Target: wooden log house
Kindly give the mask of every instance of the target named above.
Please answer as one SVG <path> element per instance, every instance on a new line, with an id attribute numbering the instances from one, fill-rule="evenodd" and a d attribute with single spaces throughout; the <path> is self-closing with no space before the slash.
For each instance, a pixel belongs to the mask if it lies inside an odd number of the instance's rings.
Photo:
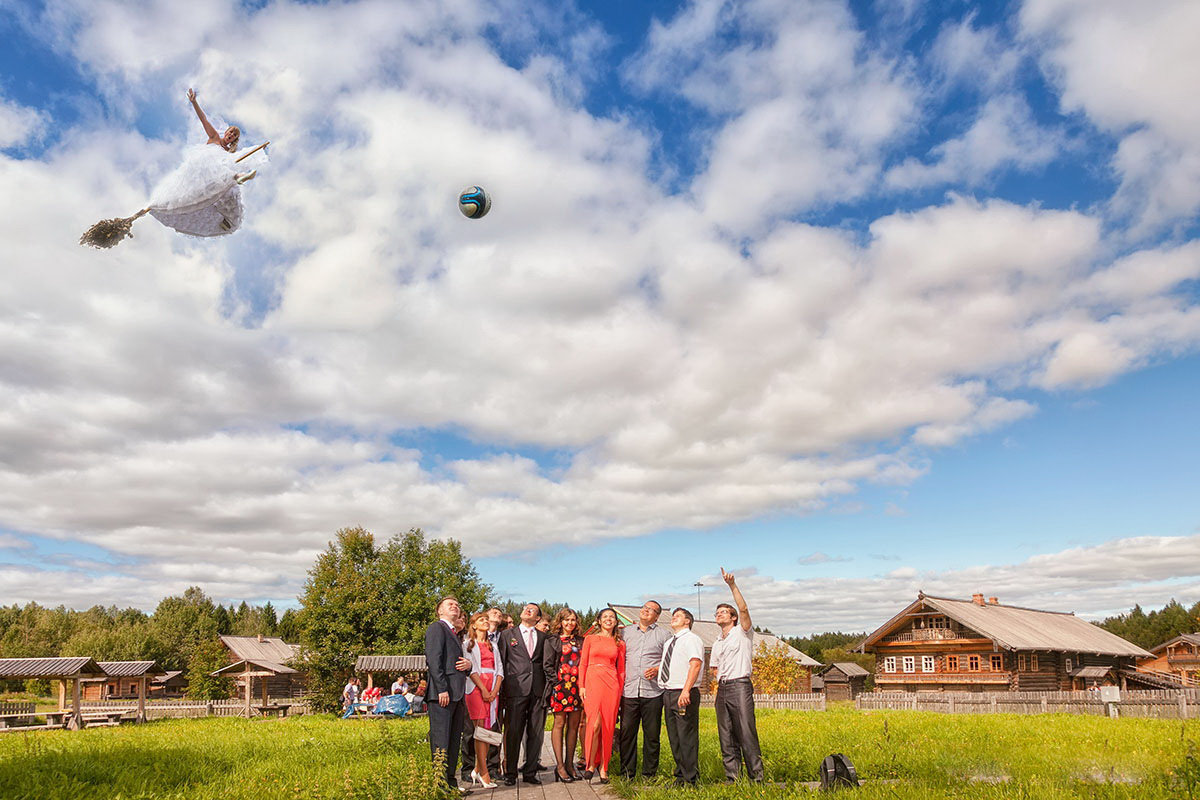
<path id="1" fill-rule="evenodd" d="M 1038 610 L 1000 604 L 997 598 L 976 593 L 970 601 L 919 594 L 916 600 L 869 635 L 858 649 L 876 654 L 875 690 L 934 691 L 1064 691 L 1088 689 L 1098 685 L 1137 682 L 1136 660 L 1151 655 L 1141 648 L 1070 613 Z"/>
<path id="2" fill-rule="evenodd" d="M 302 697 L 306 689 L 307 681 L 304 673 L 292 667 L 291 663 L 298 656 L 298 646 L 284 642 L 281 638 L 258 636 L 220 636 L 220 642 L 228 649 L 229 665 L 214 673 L 233 678 L 238 682 L 238 697 L 263 697 L 263 705 L 269 705 L 272 699 L 290 699 Z"/>
<path id="3" fill-rule="evenodd" d="M 1200 686 L 1200 632 L 1178 636 L 1150 649 L 1151 657 L 1139 661 L 1139 670 L 1164 673 L 1170 676 L 1182 687 L 1193 687 Z"/>

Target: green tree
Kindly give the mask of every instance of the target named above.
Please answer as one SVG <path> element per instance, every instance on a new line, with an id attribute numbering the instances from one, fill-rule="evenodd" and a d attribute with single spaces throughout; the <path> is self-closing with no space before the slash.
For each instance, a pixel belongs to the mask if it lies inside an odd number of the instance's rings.
<path id="1" fill-rule="evenodd" d="M 216 677 L 210 674 L 229 664 L 228 652 L 218 639 L 214 638 L 198 643 L 194 648 L 186 670 L 188 681 L 187 695 L 192 698 L 210 700 L 224 699 L 231 696 L 234 685 L 232 680 L 224 677 Z"/>
<path id="2" fill-rule="evenodd" d="M 201 643 L 213 640 L 218 636 L 217 607 L 199 586 L 188 587 L 182 596 L 165 597 L 154 611 L 153 622 L 155 633 L 164 644 L 167 655 L 160 665 L 166 669 L 186 669 L 196 649 Z"/>
<path id="3" fill-rule="evenodd" d="M 752 682 L 755 691 L 767 694 L 777 694 L 797 691 L 802 673 L 808 669 L 789 656 L 787 646 L 780 641 L 771 646 L 764 640 L 760 640 L 752 657 Z"/>
<path id="4" fill-rule="evenodd" d="M 423 652 L 425 627 L 436 618 L 436 603 L 445 595 L 454 595 L 468 612 L 484 607 L 492 587 L 482 582 L 457 541 L 426 540 L 422 531 L 412 530 L 378 547 L 372 534 L 361 528 L 340 529 L 309 571 L 301 599 L 299 619 L 303 659 L 309 675 L 313 704 L 319 708 L 336 709 L 342 685 L 360 654 L 418 654 Z"/>

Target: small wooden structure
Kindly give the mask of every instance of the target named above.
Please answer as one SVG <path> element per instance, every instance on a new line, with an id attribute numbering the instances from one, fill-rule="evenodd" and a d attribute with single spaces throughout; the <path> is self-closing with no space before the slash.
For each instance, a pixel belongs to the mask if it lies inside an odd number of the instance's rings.
<path id="1" fill-rule="evenodd" d="M 60 681 L 59 710 L 66 711 L 67 682 L 71 682 L 71 710 L 66 719 L 66 728 L 75 729 L 83 728 L 83 719 L 81 711 L 82 683 L 85 678 L 104 678 L 107 674 L 91 657 L 54 657 L 50 658 L 0 658 L 0 679 L 17 679 L 21 680 L 42 679 Z"/>
<path id="2" fill-rule="evenodd" d="M 229 665 L 211 673 L 215 677 L 235 678 L 239 686 L 239 693 L 245 698 L 244 714 L 248 719 L 252 714 L 252 709 L 257 709 L 261 715 L 265 715 L 279 708 L 278 703 L 272 704 L 269 695 L 269 687 L 272 679 L 289 678 L 299 674 L 297 670 L 282 664 L 261 660 L 243 660 Z M 261 704 L 257 705 L 253 704 L 253 681 L 257 677 L 261 688 Z"/>
<path id="3" fill-rule="evenodd" d="M 259 636 L 220 636 L 220 643 L 228 649 L 230 666 L 238 667 L 230 672 L 220 671 L 223 675 L 232 676 L 243 674 L 247 671 L 245 662 L 259 666 L 248 680 L 256 678 L 263 684 L 261 690 L 264 697 L 296 699 L 302 697 L 306 690 L 306 675 L 292 665 L 298 654 L 299 646 L 284 642 L 282 638 Z"/>
<path id="4" fill-rule="evenodd" d="M 184 696 L 188 681 L 182 670 L 171 670 L 155 677 L 151 681 L 148 688 L 151 697 L 166 698 L 180 698 Z"/>
<path id="5" fill-rule="evenodd" d="M 367 674 L 367 689 L 375 686 L 375 675 L 380 674 L 393 677 L 427 673 L 427 664 L 424 655 L 374 655 L 370 656 L 358 656 L 355 667 L 355 674 Z M 390 686 L 390 682 L 385 677 L 385 683 L 381 684 L 386 688 Z"/>
<path id="6" fill-rule="evenodd" d="M 101 700 L 117 698 L 136 698 L 138 702 L 137 707 L 136 722 L 146 722 L 145 704 L 150 680 L 156 676 L 166 673 L 155 661 L 116 661 L 98 663 L 106 674 L 103 678 L 84 678 L 83 700 Z"/>
<path id="7" fill-rule="evenodd" d="M 831 701 L 840 700 L 852 700 L 864 691 L 866 679 L 870 674 L 866 669 L 853 662 L 835 662 L 822 668 L 821 675 L 827 700 Z"/>

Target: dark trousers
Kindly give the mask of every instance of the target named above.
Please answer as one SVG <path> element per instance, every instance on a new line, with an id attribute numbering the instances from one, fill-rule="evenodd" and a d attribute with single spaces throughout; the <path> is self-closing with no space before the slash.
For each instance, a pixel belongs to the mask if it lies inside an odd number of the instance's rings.
<path id="1" fill-rule="evenodd" d="M 432 756 L 436 759 L 440 751 L 445 760 L 444 776 L 448 787 L 457 787 L 455 775 L 462 735 L 466 722 L 466 712 L 464 700 L 452 701 L 444 708 L 435 701 L 428 705 L 429 727 L 429 738 Z"/>
<path id="2" fill-rule="evenodd" d="M 470 773 L 476 769 L 475 756 L 474 722 L 468 719 L 462 740 L 461 767 L 460 772 L 465 780 L 469 780 Z M 500 763 L 500 745 L 489 745 L 487 762 L 488 772 L 494 780 L 502 774 Z M 501 723 L 498 718 L 492 729 L 497 732 L 501 730 Z"/>
<path id="3" fill-rule="evenodd" d="M 642 731 L 643 742 L 642 755 L 642 775 L 652 777 L 657 774 L 660 751 L 660 735 L 662 722 L 663 696 L 653 697 L 622 697 L 621 703 L 620 752 L 622 773 L 630 779 L 636 777 L 638 761 L 637 748 L 637 739 L 639 727 Z"/>
<path id="4" fill-rule="evenodd" d="M 505 732 L 505 768 L 506 778 L 516 779 L 518 771 L 518 762 L 522 740 L 525 745 L 525 760 L 520 771 L 523 777 L 528 778 L 536 775 L 543 742 L 546 711 L 541 695 L 528 696 L 508 697 L 506 701 L 507 728 Z"/>
<path id="5" fill-rule="evenodd" d="M 664 693 L 666 724 L 669 743 L 675 763 L 674 775 L 676 780 L 694 785 L 698 782 L 699 741 L 698 732 L 700 693 L 698 688 L 694 687 L 689 691 L 690 703 L 681 715 L 677 703 L 682 690 L 667 689 Z"/>
<path id="6" fill-rule="evenodd" d="M 726 778 L 731 781 L 737 779 L 744 761 L 748 778 L 755 781 L 762 781 L 764 773 L 754 711 L 753 687 L 748 677 L 719 683 L 715 704 L 717 725 Z"/>

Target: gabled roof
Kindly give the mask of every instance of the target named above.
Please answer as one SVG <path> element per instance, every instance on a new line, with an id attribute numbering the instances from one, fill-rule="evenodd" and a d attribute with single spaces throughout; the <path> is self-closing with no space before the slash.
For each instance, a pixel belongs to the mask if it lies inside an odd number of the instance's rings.
<path id="1" fill-rule="evenodd" d="M 112 661 L 110 662 L 98 662 L 100 666 L 109 677 L 135 677 L 145 675 L 160 675 L 166 672 L 154 661 Z"/>
<path id="2" fill-rule="evenodd" d="M 1164 651 L 1167 647 L 1180 642 L 1184 642 L 1196 645 L 1200 645 L 1200 633 L 1194 633 L 1192 634 L 1182 634 L 1174 638 L 1160 644 L 1150 649 L 1150 653 L 1154 654 L 1158 654 Z"/>
<path id="3" fill-rule="evenodd" d="M 871 673 L 856 663 L 850 662 L 835 662 L 824 667 L 821 672 L 823 676 L 832 670 L 836 669 L 848 677 L 852 677 L 869 676 Z"/>
<path id="4" fill-rule="evenodd" d="M 752 640 L 756 649 L 760 642 L 765 642 L 768 648 L 774 648 L 781 645 L 785 648 L 788 656 L 805 666 L 812 667 L 821 666 L 819 662 L 771 634 L 755 632 Z M 721 634 L 720 626 L 714 621 L 694 619 L 692 631 L 699 635 L 706 649 L 710 649 Z M 624 624 L 636 624 L 641 606 L 633 606 L 609 604 Z M 664 625 L 670 630 L 667 620 L 660 617 L 658 625 Z"/>
<path id="5" fill-rule="evenodd" d="M 216 676 L 221 676 L 242 674 L 246 672 L 248 667 L 255 667 L 261 670 L 275 675 L 292 674 L 298 674 L 297 670 L 277 662 L 246 659 L 228 665 L 209 674 Z"/>
<path id="6" fill-rule="evenodd" d="M 0 658 L 0 678 L 51 679 L 81 676 L 105 676 L 104 670 L 90 657 L 54 657 L 50 658 Z"/>
<path id="7" fill-rule="evenodd" d="M 996 643 L 999 647 L 1013 651 L 1028 650 L 1083 652 L 1104 655 L 1143 657 L 1151 654 L 1118 636 L 1069 613 L 1038 610 L 1000 604 L 979 604 L 972 601 L 921 595 L 913 603 L 867 637 L 859 648 L 864 650 L 877 642 L 898 625 L 907 615 L 923 605 L 943 614 Z"/>
<path id="8" fill-rule="evenodd" d="M 298 654 L 298 646 L 284 642 L 281 638 L 267 637 L 261 637 L 251 636 L 247 637 L 237 636 L 221 636 L 220 640 L 231 652 L 235 660 L 263 660 L 282 664 L 295 658 Z"/>
<path id="9" fill-rule="evenodd" d="M 370 655 L 368 656 L 358 656 L 355 667 L 355 672 L 393 672 L 398 673 L 416 671 L 425 671 L 427 667 L 425 656 L 421 655 Z"/>
<path id="10" fill-rule="evenodd" d="M 171 670 L 173 671 L 168 671 L 154 678 L 152 682 L 156 684 L 166 684 L 178 678 L 183 675 L 183 671 L 179 670 Z"/>

